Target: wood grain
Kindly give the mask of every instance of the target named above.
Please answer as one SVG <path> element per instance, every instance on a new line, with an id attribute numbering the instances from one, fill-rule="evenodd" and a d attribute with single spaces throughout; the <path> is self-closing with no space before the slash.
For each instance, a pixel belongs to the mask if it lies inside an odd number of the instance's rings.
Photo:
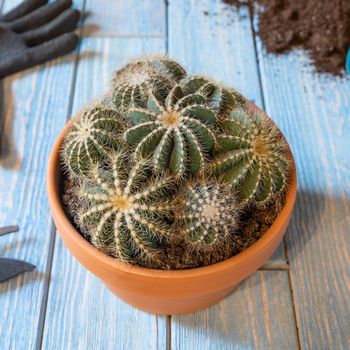
<path id="1" fill-rule="evenodd" d="M 61 240 L 57 238 L 54 253 L 43 340 L 43 349 L 87 349 L 165 349 L 166 340 L 167 317 L 159 317 L 139 311 L 121 301 L 109 292 L 106 287 L 75 260 L 63 245 Z M 113 70 L 120 68 L 127 58 L 137 55 L 164 52 L 165 47 L 164 39 L 154 38 L 83 38 L 77 73 L 73 105 L 73 114 L 83 107 L 87 102 L 102 95 L 108 85 Z"/>
<path id="2" fill-rule="evenodd" d="M 126 1 L 122 0 L 98 0 L 86 0 L 87 17 L 85 21 L 84 36 L 115 36 L 138 37 L 143 36 L 164 37 L 165 33 L 165 1 L 161 0 L 130 0 Z"/>
<path id="3" fill-rule="evenodd" d="M 289 55 L 278 57 L 267 54 L 257 38 L 261 76 L 267 112 L 276 120 L 290 143 L 296 159 L 299 181 L 299 192 L 295 212 L 286 237 L 291 279 L 301 344 L 304 349 L 350 349 L 350 241 L 349 228 L 350 214 L 349 210 L 350 186 L 349 156 L 350 142 L 350 79 L 325 76 L 314 73 L 306 55 L 300 52 L 293 52 Z"/>
<path id="4" fill-rule="evenodd" d="M 73 258 L 60 239 L 56 242 L 52 273 L 42 348 L 49 349 L 75 350 L 80 349 L 143 349 L 165 349 L 166 339 L 166 318 L 139 311 L 121 301 L 109 291 L 104 285 Z"/>
<path id="5" fill-rule="evenodd" d="M 291 304 L 291 298 L 287 271 L 260 271 L 243 282 L 233 294 L 220 303 L 208 309 L 192 314 L 172 317 L 171 330 L 171 345 L 173 350 L 236 349 L 298 349 L 298 343 L 294 323 L 293 308 Z"/>
<path id="6" fill-rule="evenodd" d="M 74 54 L 13 76 L 4 80 L 2 84 L 3 92 L 2 100 L 1 125 L 0 196 L 1 200 L 0 225 L 18 224 L 21 231 L 1 238 L 0 245 L 0 255 L 8 257 L 23 259 L 38 266 L 35 271 L 21 275 L 9 281 L 0 284 L 0 312 L 1 318 L 0 349 L 33 349 L 36 344 L 41 312 L 42 302 L 47 284 L 46 268 L 49 258 L 51 217 L 46 199 L 45 180 L 46 163 L 54 138 L 65 123 L 67 112 L 74 67 Z"/>
<path id="7" fill-rule="evenodd" d="M 0 284 L 0 313 L 1 317 L 0 336 L 0 349 L 35 349 L 38 343 L 38 339 L 41 335 L 42 315 L 49 275 L 47 270 L 51 260 L 51 246 L 52 242 L 51 229 L 52 221 L 46 199 L 45 176 L 47 159 L 54 139 L 65 123 L 69 104 L 72 80 L 74 73 L 74 63 L 76 55 L 74 53 L 64 57 L 14 75 L 3 80 L 0 93 L 1 148 L 0 153 L 0 196 L 1 200 L 0 225 L 18 224 L 21 231 L 1 238 L 0 245 L 0 256 L 22 259 L 38 266 L 35 271 L 21 275 L 9 281 Z M 5 13 L 22 1 L 5 1 L 3 9 Z M 81 8 L 82 2 L 78 1 L 75 6 Z"/>

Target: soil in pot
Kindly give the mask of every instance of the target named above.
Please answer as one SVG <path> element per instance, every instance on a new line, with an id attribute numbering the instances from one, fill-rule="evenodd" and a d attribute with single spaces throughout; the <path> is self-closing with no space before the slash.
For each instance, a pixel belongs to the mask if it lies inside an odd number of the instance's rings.
<path id="1" fill-rule="evenodd" d="M 182 270 L 211 265 L 229 258 L 245 250 L 258 240 L 270 227 L 275 220 L 278 214 L 285 203 L 284 200 L 280 202 L 271 202 L 264 207 L 260 208 L 253 206 L 243 212 L 240 221 L 240 229 L 234 237 L 230 244 L 224 246 L 219 250 L 214 250 L 202 251 L 191 248 L 185 241 L 181 240 L 176 244 L 170 244 L 165 247 L 165 253 L 161 260 L 158 261 L 156 266 L 152 261 L 152 265 L 142 264 L 138 261 L 137 265 L 150 268 L 155 268 L 165 270 Z M 61 184 L 62 202 L 71 204 L 74 196 L 71 192 L 73 185 L 73 179 L 66 175 L 63 175 Z M 66 213 L 78 232 L 80 231 L 75 219 L 70 210 L 65 206 Z M 81 204 L 76 203 L 77 207 Z"/>

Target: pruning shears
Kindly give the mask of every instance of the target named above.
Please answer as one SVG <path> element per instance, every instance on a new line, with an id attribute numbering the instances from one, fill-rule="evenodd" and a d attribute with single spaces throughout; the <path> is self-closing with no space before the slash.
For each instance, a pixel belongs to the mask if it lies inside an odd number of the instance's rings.
<path id="1" fill-rule="evenodd" d="M 19 274 L 27 271 L 31 271 L 35 269 L 35 266 L 27 262 L 15 259 L 7 258 L 0 258 L 0 283 L 18 275 Z M 0 236 L 3 236 L 18 231 L 19 227 L 15 225 L 13 226 L 0 227 Z"/>

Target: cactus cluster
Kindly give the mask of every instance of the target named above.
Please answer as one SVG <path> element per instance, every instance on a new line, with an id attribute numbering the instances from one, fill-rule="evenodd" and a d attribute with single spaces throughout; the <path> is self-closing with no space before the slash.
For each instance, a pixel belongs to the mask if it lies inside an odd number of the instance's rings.
<path id="1" fill-rule="evenodd" d="M 81 233 L 94 245 L 106 253 L 122 261 L 152 267 L 168 266 L 166 262 L 168 248 L 180 245 L 184 251 L 194 251 L 198 254 L 212 254 L 220 262 L 220 251 L 234 245 L 234 240 L 239 236 L 241 227 L 240 217 L 246 208 L 262 208 L 272 202 L 283 202 L 291 169 L 288 145 L 276 126 L 266 117 L 251 111 L 246 105 L 244 97 L 234 90 L 201 76 L 188 76 L 184 69 L 176 62 L 160 55 L 135 60 L 115 73 L 110 93 L 97 105 L 84 111 L 75 118 L 65 138 L 62 151 L 62 160 L 69 177 L 73 179 L 69 184 L 69 196 L 65 197 L 65 205 Z"/>

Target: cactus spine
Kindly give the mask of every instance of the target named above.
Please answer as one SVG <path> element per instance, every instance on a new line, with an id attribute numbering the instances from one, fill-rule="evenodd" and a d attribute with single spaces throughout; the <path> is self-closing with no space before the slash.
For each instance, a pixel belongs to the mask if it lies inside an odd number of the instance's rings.
<path id="1" fill-rule="evenodd" d="M 83 204 L 79 214 L 79 225 L 94 245 L 103 251 L 123 261 L 131 261 L 136 259 L 140 262 L 152 261 L 158 259 L 161 253 L 159 243 L 169 235 L 171 224 L 171 209 L 169 203 L 170 195 L 173 188 L 173 181 L 168 176 L 156 177 L 151 175 L 149 162 L 145 161 L 130 164 L 130 158 L 127 154 L 114 152 L 110 154 L 107 164 L 103 169 L 100 165 L 95 165 L 88 178 L 83 180 L 76 188 L 76 195 Z"/>
<path id="2" fill-rule="evenodd" d="M 130 110 L 129 116 L 136 125 L 125 132 L 125 140 L 131 145 L 136 146 L 135 153 L 135 157 L 147 157 L 152 154 L 153 163 L 155 172 L 160 172 L 169 169 L 177 176 L 183 176 L 188 173 L 197 174 L 202 170 L 206 156 L 211 153 L 215 142 L 215 138 L 212 128 L 216 123 L 216 116 L 215 112 L 205 105 L 205 101 L 204 97 L 198 94 L 184 94 L 183 89 L 180 85 L 176 85 L 169 93 L 164 103 L 158 99 L 155 95 L 150 94 L 146 109 L 134 108 Z"/>
<path id="3" fill-rule="evenodd" d="M 188 76 L 180 65 L 165 57 L 152 56 L 131 62 L 115 74 L 111 91 L 98 105 L 85 111 L 74 120 L 63 144 L 62 157 L 67 169 L 63 199 L 70 214 L 80 231 L 91 243 L 104 252 L 120 260 L 149 267 L 189 267 L 209 264 L 224 259 L 250 244 L 263 233 L 254 231 L 264 210 L 271 211 L 272 221 L 285 194 L 291 169 L 288 145 L 277 128 L 270 120 L 247 109 L 244 97 L 234 90 L 220 85 L 207 78 L 199 76 Z M 248 224 L 248 229 L 239 221 L 239 217 Z M 273 200 L 278 204 L 267 206 Z"/>
<path id="4" fill-rule="evenodd" d="M 87 110 L 76 118 L 65 140 L 63 151 L 63 160 L 68 169 L 76 175 L 86 174 L 90 169 L 92 164 L 105 156 L 110 149 L 118 149 L 121 143 L 121 139 L 119 135 L 122 129 L 121 117 L 116 111 L 102 107 L 97 106 L 89 110 Z"/>
<path id="5" fill-rule="evenodd" d="M 246 110 L 238 110 L 231 113 L 228 118 L 222 121 L 222 126 L 225 133 L 217 137 L 218 144 L 217 155 L 213 162 L 212 167 L 214 173 L 222 182 L 231 184 L 238 189 L 238 195 L 242 201 L 248 201 L 260 204 L 264 204 L 278 195 L 283 195 L 287 187 L 290 165 L 288 145 L 276 126 L 267 118 L 258 116 L 256 113 Z"/>
<path id="6" fill-rule="evenodd" d="M 236 197 L 230 187 L 220 185 L 215 181 L 197 181 L 188 185 L 182 192 L 176 207 L 180 209 L 177 213 L 177 223 L 180 227 L 180 231 L 186 235 L 186 240 L 190 246 L 201 250 L 216 249 L 229 241 L 236 230 L 238 226 L 238 216 L 239 210 Z"/>
<path id="7" fill-rule="evenodd" d="M 185 94 L 197 94 L 202 95 L 205 99 L 208 106 L 220 114 L 225 114 L 237 108 L 245 106 L 245 100 L 242 95 L 232 88 L 228 88 L 220 86 L 220 84 L 212 81 L 205 77 L 199 76 L 189 76 L 184 78 L 180 83 L 183 88 Z"/>
<path id="8" fill-rule="evenodd" d="M 171 60 L 164 56 L 152 56 L 139 59 L 130 63 L 115 73 L 112 85 L 112 100 L 115 108 L 126 111 L 131 107 L 145 107 L 149 93 L 154 92 L 163 96 L 167 94 L 172 87 L 186 75 L 185 70 L 176 62 Z"/>

